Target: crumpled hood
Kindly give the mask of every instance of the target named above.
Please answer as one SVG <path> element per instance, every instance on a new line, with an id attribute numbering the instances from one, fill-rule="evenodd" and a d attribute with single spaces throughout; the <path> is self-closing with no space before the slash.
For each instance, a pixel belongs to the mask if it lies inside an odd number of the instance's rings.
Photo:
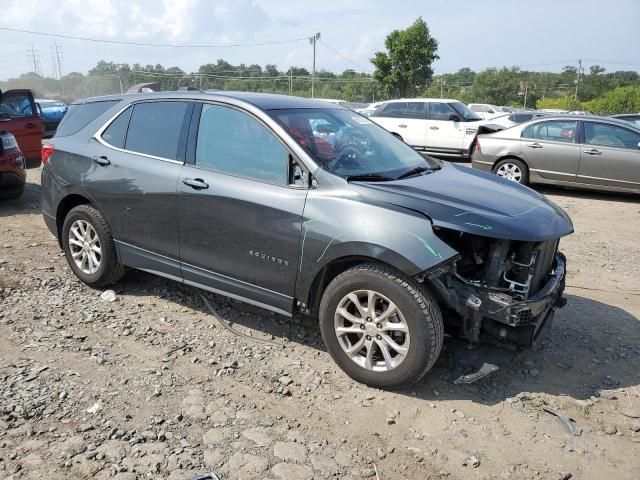
<path id="1" fill-rule="evenodd" d="M 418 211 L 429 217 L 434 225 L 459 231 L 495 238 L 522 241 L 542 241 L 561 237 L 573 233 L 573 226 L 569 217 L 562 209 L 542 195 L 529 188 L 491 174 L 445 162 L 441 170 L 428 174 L 390 182 L 351 183 L 362 196 Z"/>

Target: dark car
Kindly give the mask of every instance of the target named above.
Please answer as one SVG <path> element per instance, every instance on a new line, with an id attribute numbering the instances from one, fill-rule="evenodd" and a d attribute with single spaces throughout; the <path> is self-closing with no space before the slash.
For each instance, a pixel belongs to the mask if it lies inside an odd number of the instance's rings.
<path id="1" fill-rule="evenodd" d="M 62 120 L 62 119 L 68 110 L 68 106 L 63 102 L 59 100 L 49 99 L 35 99 L 36 102 L 40 109 L 42 119 L 44 123 L 45 135 L 53 135 L 58 126 Z"/>
<path id="2" fill-rule="evenodd" d="M 19 197 L 23 193 L 26 181 L 25 160 L 13 134 L 0 130 L 0 199 L 15 198 Z"/>
<path id="3" fill-rule="evenodd" d="M 38 113 L 38 109 L 31 91 L 27 89 L 16 89 L 3 92 L 0 89 L 0 130 L 9 131 L 14 135 L 25 158 L 30 166 L 38 166 L 40 163 L 41 143 L 44 130 L 42 121 Z"/>
<path id="4" fill-rule="evenodd" d="M 529 346 L 550 323 L 557 307 L 563 306 L 565 259 L 558 249 L 559 239 L 573 231 L 571 221 L 559 207 L 531 189 L 485 173 L 425 158 L 367 118 L 334 104 L 286 96 L 244 93 L 165 92 L 96 98 L 74 103 L 43 154 L 42 203 L 45 222 L 58 240 L 74 273 L 89 286 L 103 287 L 119 280 L 129 266 L 291 316 L 297 314 L 318 316 L 325 345 L 336 362 L 354 379 L 380 387 L 395 387 L 419 380 L 432 366 L 441 351 L 445 327 L 474 345 L 484 338 L 511 345 Z"/>
<path id="5" fill-rule="evenodd" d="M 621 114 L 611 115 L 611 118 L 617 118 L 615 119 L 623 120 L 629 122 L 635 126 L 636 128 L 640 128 L 640 113 L 632 113 L 628 114 Z"/>

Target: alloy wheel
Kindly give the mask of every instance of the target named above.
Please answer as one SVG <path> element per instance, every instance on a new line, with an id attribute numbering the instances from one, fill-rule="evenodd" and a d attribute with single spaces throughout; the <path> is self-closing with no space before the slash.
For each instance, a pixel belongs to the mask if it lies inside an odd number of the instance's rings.
<path id="1" fill-rule="evenodd" d="M 69 230 L 69 250 L 72 258 L 78 268 L 85 274 L 95 274 L 100 267 L 102 259 L 102 251 L 99 237 L 93 226 L 85 220 L 76 220 L 71 226 Z"/>
<path id="2" fill-rule="evenodd" d="M 395 304 L 382 294 L 371 290 L 357 290 L 345 295 L 338 304 L 334 318 L 334 327 L 338 342 L 342 349 L 353 362 L 368 370 L 379 372 L 389 371 L 399 366 L 404 360 L 409 352 L 410 336 L 408 325 L 401 311 Z"/>
<path id="3" fill-rule="evenodd" d="M 522 178 L 522 171 L 518 165 L 511 163 L 504 163 L 499 167 L 497 171 L 497 175 L 510 180 L 520 183 Z"/>

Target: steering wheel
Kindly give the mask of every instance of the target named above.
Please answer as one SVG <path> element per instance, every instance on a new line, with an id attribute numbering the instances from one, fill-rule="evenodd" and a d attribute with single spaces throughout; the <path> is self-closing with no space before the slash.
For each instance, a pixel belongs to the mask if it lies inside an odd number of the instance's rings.
<path id="1" fill-rule="evenodd" d="M 367 168 L 362 161 L 362 152 L 353 145 L 348 145 L 343 148 L 340 157 L 336 161 L 333 167 L 334 170 L 338 170 L 344 166 L 346 166 L 350 163 L 353 167 L 362 169 Z"/>

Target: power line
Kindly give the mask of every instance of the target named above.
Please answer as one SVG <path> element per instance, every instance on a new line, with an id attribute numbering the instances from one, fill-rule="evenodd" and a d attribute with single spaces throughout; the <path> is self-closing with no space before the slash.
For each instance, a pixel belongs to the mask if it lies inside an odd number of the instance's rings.
<path id="1" fill-rule="evenodd" d="M 306 41 L 307 37 L 285 40 L 267 42 L 251 43 L 223 44 L 174 44 L 152 43 L 135 42 L 100 39 L 67 35 L 49 33 L 18 29 L 7 27 L 0 27 L 0 30 L 7 31 L 52 37 L 86 41 L 101 43 L 134 46 L 159 47 L 180 48 L 219 48 L 248 47 L 274 45 Z"/>
<path id="2" fill-rule="evenodd" d="M 339 52 L 327 44 L 322 40 L 317 40 L 328 49 L 334 53 L 348 62 L 356 66 L 362 70 L 366 72 L 370 72 L 372 70 L 369 68 L 363 67 L 363 66 L 343 55 Z"/>

